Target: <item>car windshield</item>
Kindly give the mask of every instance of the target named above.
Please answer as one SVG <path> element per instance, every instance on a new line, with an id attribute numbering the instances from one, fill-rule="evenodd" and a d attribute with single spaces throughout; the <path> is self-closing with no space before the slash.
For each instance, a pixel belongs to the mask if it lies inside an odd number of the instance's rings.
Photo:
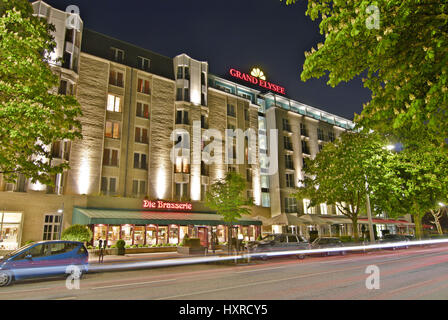
<path id="1" fill-rule="evenodd" d="M 4 256 L 3 259 L 5 259 L 15 255 L 20 252 L 27 249 L 33 245 L 35 243 L 33 243 L 23 246 L 22 247 L 11 252 Z"/>

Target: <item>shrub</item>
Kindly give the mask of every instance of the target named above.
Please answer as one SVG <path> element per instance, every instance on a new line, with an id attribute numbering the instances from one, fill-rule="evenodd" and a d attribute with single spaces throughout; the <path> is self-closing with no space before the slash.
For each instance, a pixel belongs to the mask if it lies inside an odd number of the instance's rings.
<path id="1" fill-rule="evenodd" d="M 125 248 L 126 244 L 124 240 L 121 239 L 117 241 L 115 246 L 117 247 L 115 248 L 121 249 Z"/>
<path id="2" fill-rule="evenodd" d="M 184 239 L 184 246 L 187 247 L 197 247 L 201 246 L 199 238 L 187 238 L 189 239 Z"/>
<path id="3" fill-rule="evenodd" d="M 92 232 L 87 226 L 81 225 L 77 224 L 79 225 L 73 225 L 69 227 L 63 231 L 61 236 L 61 240 L 77 241 L 84 242 L 90 242 L 93 236 Z"/>
<path id="4" fill-rule="evenodd" d="M 350 236 L 341 236 L 340 239 L 342 242 L 352 242 L 355 240 Z"/>

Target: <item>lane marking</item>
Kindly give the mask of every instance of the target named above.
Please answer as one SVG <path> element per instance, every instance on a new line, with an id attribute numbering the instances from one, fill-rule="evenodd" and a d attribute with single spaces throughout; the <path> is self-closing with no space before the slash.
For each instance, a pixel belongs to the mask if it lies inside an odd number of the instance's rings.
<path id="1" fill-rule="evenodd" d="M 269 270 L 280 269 L 290 267 L 288 266 L 282 266 L 282 267 L 266 268 L 258 269 L 254 270 L 238 271 L 234 273 L 245 273 L 261 271 Z"/>
<path id="2" fill-rule="evenodd" d="M 146 284 L 150 284 L 164 282 L 175 281 L 178 279 L 168 279 L 166 280 L 162 280 L 152 281 L 146 282 L 132 283 L 117 285 L 106 286 L 98 287 L 91 288 L 91 290 L 103 289 L 119 287 L 132 286 L 137 286 Z"/>

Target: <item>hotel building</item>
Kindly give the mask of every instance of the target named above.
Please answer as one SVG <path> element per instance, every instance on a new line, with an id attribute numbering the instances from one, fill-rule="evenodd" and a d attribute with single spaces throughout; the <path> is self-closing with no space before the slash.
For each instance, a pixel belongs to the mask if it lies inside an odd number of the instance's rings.
<path id="1" fill-rule="evenodd" d="M 253 240 L 263 232 L 305 232 L 317 227 L 322 234 L 342 234 L 350 232 L 350 221 L 325 203 L 309 210 L 306 199 L 298 202 L 291 195 L 303 175 L 303 159 L 314 157 L 328 141 L 332 141 L 344 131 L 353 129 L 354 124 L 348 120 L 288 98 L 284 94 L 284 88 L 266 81 L 262 76 L 252 76 L 233 69 L 225 78 L 210 74 L 208 63 L 183 54 L 170 58 L 84 28 L 81 18 L 68 22 L 72 17 L 69 13 L 51 7 L 41 0 L 32 3 L 35 14 L 46 19 L 57 27 L 54 34 L 57 47 L 51 55 L 63 59 L 50 65 L 60 77 L 59 93 L 75 95 L 82 108 L 82 140 L 54 142 L 52 146 L 53 163 L 69 162 L 70 169 L 54 177 L 55 187 L 33 184 L 22 176 L 13 184 L 4 182 L 0 174 L 0 248 L 13 249 L 27 241 L 58 239 L 62 230 L 73 224 L 87 224 L 94 233 L 94 245 L 100 237 L 111 245 L 121 238 L 128 244 L 178 243 L 186 234 L 200 238 L 204 246 L 209 244 L 213 232 L 222 243 L 226 241 L 226 227 L 220 217 L 203 205 L 205 194 L 210 185 L 229 171 L 237 171 L 247 179 L 247 198 L 253 200 L 252 215 L 239 220 L 234 231 L 247 240 Z M 211 142 L 227 141 L 219 150 L 225 159 L 235 160 L 239 155 L 236 146 L 238 140 L 228 135 L 226 129 L 256 132 L 255 142 L 244 140 L 242 163 L 206 163 L 201 152 Z M 297 227 L 296 218 L 305 212 L 327 218 L 326 223 Z M 221 137 L 207 138 L 207 129 L 214 129 Z M 271 129 L 277 129 L 278 135 L 269 135 Z M 270 170 L 275 162 L 279 170 Z M 254 151 L 250 162 L 249 149 Z"/>

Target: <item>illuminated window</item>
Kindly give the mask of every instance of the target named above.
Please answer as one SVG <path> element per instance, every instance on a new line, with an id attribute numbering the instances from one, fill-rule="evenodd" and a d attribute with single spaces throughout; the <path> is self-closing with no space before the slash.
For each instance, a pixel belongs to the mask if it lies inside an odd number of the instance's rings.
<path id="1" fill-rule="evenodd" d="M 186 157 L 176 157 L 175 164 L 175 172 L 178 173 L 189 173 L 190 171 L 189 159 Z"/>
<path id="2" fill-rule="evenodd" d="M 106 121 L 106 129 L 105 136 L 110 138 L 119 139 L 120 137 L 120 126 L 119 122 L 110 121 Z"/>
<path id="3" fill-rule="evenodd" d="M 141 93 L 148 94 L 150 94 L 150 84 L 149 80 L 140 79 L 139 77 L 138 82 L 137 91 Z"/>
<path id="4" fill-rule="evenodd" d="M 113 112 L 121 112 L 121 108 L 120 103 L 121 100 L 120 97 L 110 94 L 108 94 L 107 110 Z"/>
<path id="5" fill-rule="evenodd" d="M 261 195 L 262 203 L 262 207 L 270 207 L 270 194 L 268 193 L 263 192 Z"/>
<path id="6" fill-rule="evenodd" d="M 322 215 L 326 215 L 328 214 L 327 207 L 326 203 L 321 203 L 320 206 L 320 210 Z"/>
<path id="7" fill-rule="evenodd" d="M 137 103 L 136 112 L 136 116 L 144 118 L 149 119 L 149 105 L 144 103 L 139 102 Z"/>
<path id="8" fill-rule="evenodd" d="M 310 207 L 309 209 L 310 202 L 311 201 L 307 199 L 303 199 L 303 209 L 305 214 L 315 214 L 316 212 L 315 213 L 315 209 L 314 207 Z"/>

